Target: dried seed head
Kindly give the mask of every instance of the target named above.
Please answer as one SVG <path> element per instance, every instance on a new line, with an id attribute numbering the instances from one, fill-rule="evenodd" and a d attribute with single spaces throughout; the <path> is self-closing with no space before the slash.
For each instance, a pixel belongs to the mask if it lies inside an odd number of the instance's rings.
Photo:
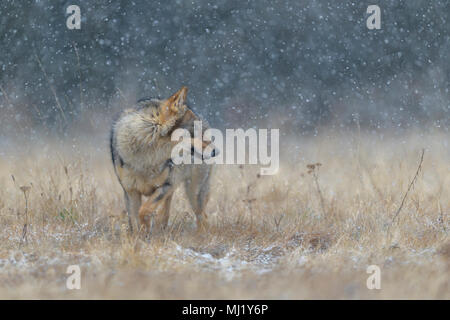
<path id="1" fill-rule="evenodd" d="M 20 189 L 23 193 L 25 193 L 30 192 L 28 191 L 32 188 L 29 186 L 21 186 Z"/>

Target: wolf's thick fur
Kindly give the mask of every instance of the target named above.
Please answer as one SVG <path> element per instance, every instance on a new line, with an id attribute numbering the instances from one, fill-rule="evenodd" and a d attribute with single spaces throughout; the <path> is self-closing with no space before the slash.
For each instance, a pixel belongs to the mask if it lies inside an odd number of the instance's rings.
<path id="1" fill-rule="evenodd" d="M 184 184 L 189 201 L 197 218 L 197 226 L 202 229 L 205 225 L 205 206 L 208 200 L 211 166 L 206 164 L 174 165 L 171 160 L 172 148 L 178 143 L 171 140 L 171 133 L 178 128 L 186 128 L 193 137 L 194 121 L 200 121 L 199 117 L 185 104 L 187 88 L 183 87 L 176 93 L 166 100 L 152 99 L 146 99 L 139 101 L 135 107 L 124 110 L 112 125 L 110 146 L 114 168 L 120 183 L 124 190 L 126 206 L 129 217 L 131 230 L 139 230 L 143 224 L 148 231 L 154 221 L 164 227 L 168 224 L 170 205 L 173 193 L 178 185 Z M 203 149 L 198 151 L 201 155 L 203 150 L 208 144 L 204 142 L 199 142 Z M 147 201 L 141 205 L 142 195 L 149 197 Z M 199 144 L 192 139 L 192 149 Z M 209 126 L 203 121 L 202 126 L 204 130 Z"/>

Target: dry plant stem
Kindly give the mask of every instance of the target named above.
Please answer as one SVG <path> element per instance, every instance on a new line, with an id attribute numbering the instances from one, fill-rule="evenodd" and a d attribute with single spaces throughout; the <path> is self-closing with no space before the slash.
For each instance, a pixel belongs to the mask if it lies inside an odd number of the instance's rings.
<path id="1" fill-rule="evenodd" d="M 280 232 L 280 226 L 281 222 L 285 215 L 283 214 L 282 214 L 277 218 L 278 217 L 274 217 L 274 223 L 276 227 L 277 232 Z"/>
<path id="2" fill-rule="evenodd" d="M 425 149 L 422 149 L 420 160 L 418 167 L 415 174 L 408 187 L 408 188 L 403 197 L 401 203 L 392 220 L 391 224 L 393 224 L 395 220 L 401 211 L 404 205 L 406 199 L 409 193 L 413 186 L 416 181 L 421 170 L 424 157 Z"/>
<path id="3" fill-rule="evenodd" d="M 439 221 L 442 226 L 442 228 L 445 233 L 447 233 L 447 232 L 444 221 L 444 217 L 442 209 L 440 202 L 439 200 L 438 203 L 438 209 L 440 214 L 439 219 Z"/>
<path id="4" fill-rule="evenodd" d="M 318 193 L 320 201 L 323 214 L 326 215 L 325 204 L 323 196 L 318 180 L 318 176 L 316 172 L 314 171 L 312 172 L 316 187 L 316 189 Z"/>
<path id="5" fill-rule="evenodd" d="M 254 202 L 258 199 L 254 198 L 250 198 L 251 191 L 254 186 L 256 186 L 257 180 L 253 180 L 255 181 L 253 181 L 247 185 L 246 194 L 246 199 L 243 199 L 243 202 L 246 203 L 250 214 L 251 226 L 253 226 L 253 202 Z M 242 180 L 246 181 L 245 177 L 245 173 L 242 166 L 240 168 Z M 259 175 L 257 175 L 257 179 L 259 178 Z"/>
<path id="6" fill-rule="evenodd" d="M 14 106 L 9 98 L 9 96 L 5 89 L 0 85 L 0 90 L 3 95 L 4 98 L 6 102 L 10 107 L 14 107 Z M 20 125 L 19 124 L 20 130 L 23 134 L 25 132 L 23 127 Z"/>
<path id="7" fill-rule="evenodd" d="M 45 77 L 52 92 L 59 110 L 61 110 L 60 111 L 65 123 L 67 124 L 67 120 L 65 114 L 61 105 L 55 89 L 51 84 L 50 80 L 39 58 L 36 54 L 35 56 L 37 61 Z"/>
<path id="8" fill-rule="evenodd" d="M 116 87 L 116 89 L 120 96 L 123 100 L 126 104 L 127 103 L 127 99 L 120 88 Z"/>
<path id="9" fill-rule="evenodd" d="M 80 59 L 77 47 L 76 46 L 75 42 L 73 42 L 73 45 L 74 49 L 77 59 L 79 72 L 80 82 L 80 108 L 82 111 L 84 106 L 83 102 L 82 87 L 82 77 L 81 68 Z"/>
<path id="10" fill-rule="evenodd" d="M 8 96 L 6 92 L 2 86 L 0 84 L 0 91 L 2 92 L 5 99 L 9 106 L 10 104 L 12 107 L 12 104 L 8 97 Z"/>
<path id="11" fill-rule="evenodd" d="M 156 80 L 157 79 L 154 79 L 152 80 L 157 91 L 158 92 L 162 92 L 160 89 L 160 88 Z"/>
<path id="12" fill-rule="evenodd" d="M 22 236 L 20 246 L 21 246 L 23 242 L 27 243 L 27 238 L 28 220 L 28 199 L 27 192 L 29 191 L 29 187 L 24 186 L 20 188 L 24 195 L 25 199 L 25 221 L 22 232 Z"/>

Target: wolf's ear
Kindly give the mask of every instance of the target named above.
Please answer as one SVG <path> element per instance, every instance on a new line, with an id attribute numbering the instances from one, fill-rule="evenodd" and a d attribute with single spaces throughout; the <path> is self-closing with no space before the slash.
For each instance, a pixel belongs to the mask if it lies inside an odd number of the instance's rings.
<path id="1" fill-rule="evenodd" d="M 183 106 L 185 105 L 187 94 L 188 88 L 184 86 L 181 89 L 167 99 L 170 111 L 177 113 L 183 110 Z"/>
<path id="2" fill-rule="evenodd" d="M 183 87 L 170 97 L 164 101 L 160 106 L 160 113 L 159 118 L 161 123 L 167 122 L 170 119 L 175 121 L 180 118 L 184 116 L 187 107 L 185 106 L 187 91 L 187 87 Z"/>

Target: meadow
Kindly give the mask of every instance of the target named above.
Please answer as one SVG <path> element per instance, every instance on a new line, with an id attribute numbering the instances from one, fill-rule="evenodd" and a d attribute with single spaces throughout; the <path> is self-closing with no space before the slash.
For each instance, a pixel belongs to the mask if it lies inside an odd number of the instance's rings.
<path id="1" fill-rule="evenodd" d="M 113 172 L 106 138 L 100 141 L 88 138 L 50 140 L 32 144 L 17 142 L 11 149 L 1 151 L 0 161 L 0 298 L 65 299 L 95 298 L 100 299 L 327 299 L 450 299 L 450 241 L 448 237 L 450 201 L 450 137 L 447 131 L 426 129 L 403 132 L 335 132 L 324 130 L 316 135 L 283 138 L 279 174 L 272 176 L 258 176 L 259 166 L 216 166 L 207 210 L 209 226 L 206 232 L 197 232 L 194 216 L 180 187 L 175 194 L 168 230 L 153 230 L 148 239 L 128 233 L 122 190 Z M 68 265 L 80 265 L 81 290 L 67 290 Z M 381 271 L 381 289 L 369 290 L 366 285 L 369 265 L 377 265 Z"/>

